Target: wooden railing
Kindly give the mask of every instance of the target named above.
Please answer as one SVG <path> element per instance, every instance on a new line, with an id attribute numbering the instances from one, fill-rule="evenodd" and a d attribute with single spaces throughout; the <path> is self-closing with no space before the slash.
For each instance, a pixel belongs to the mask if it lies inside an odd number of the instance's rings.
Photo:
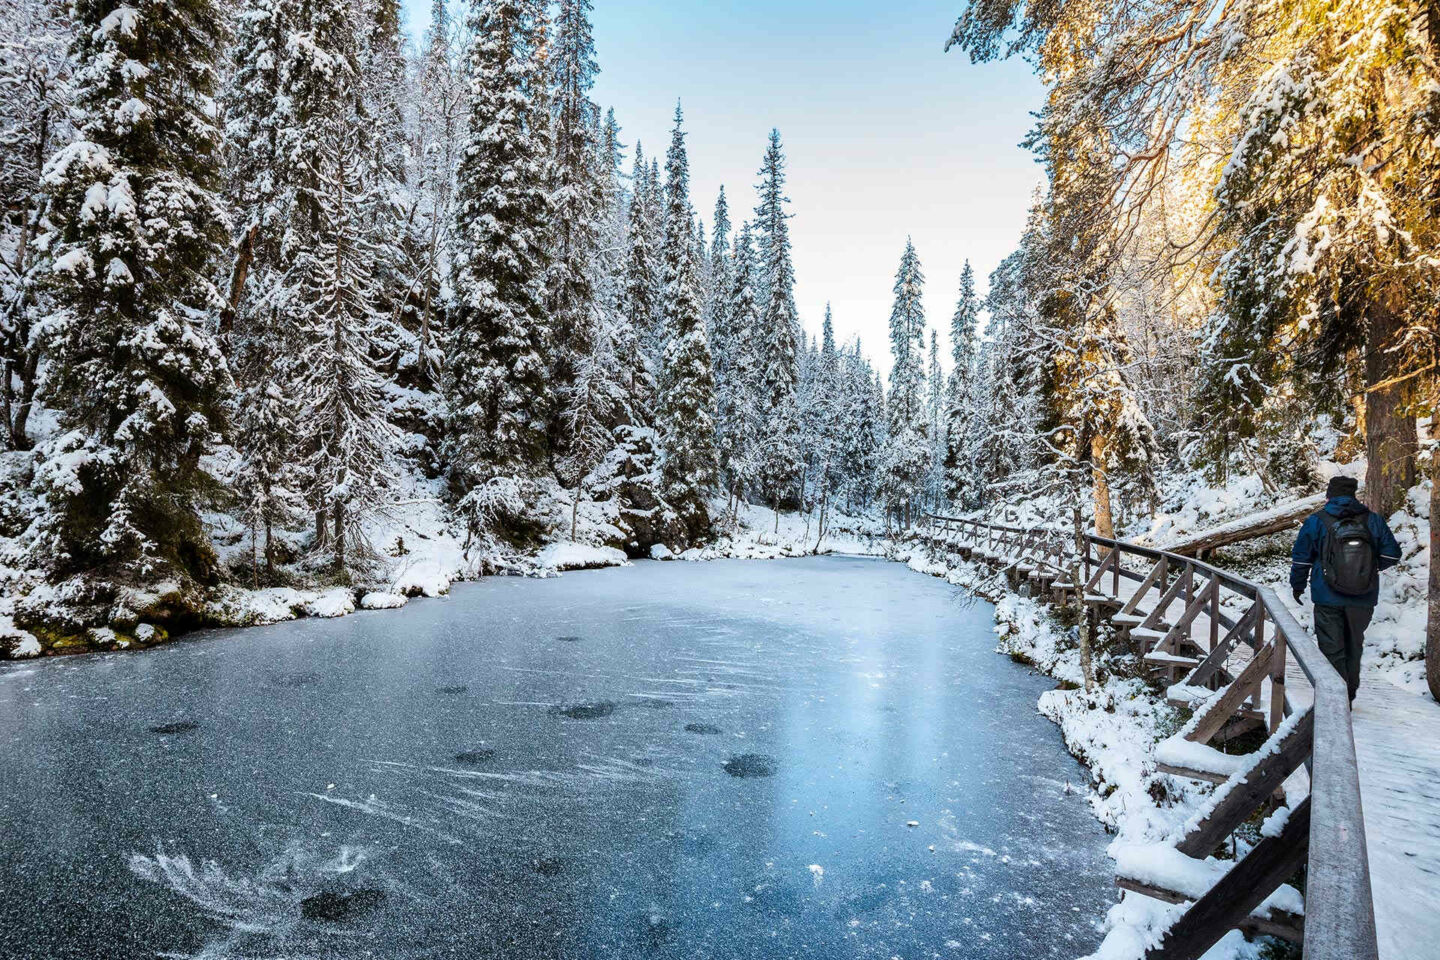
<path id="1" fill-rule="evenodd" d="M 1032 590 L 1058 603 L 1082 602 L 1092 626 L 1103 616 L 1133 645 L 1143 668 L 1165 681 L 1171 701 L 1195 711 L 1180 733 L 1156 746 L 1157 767 L 1165 772 L 1219 784 L 1201 822 L 1171 840 L 1178 854 L 1203 860 L 1273 798 L 1302 764 L 1309 769 L 1309 795 L 1292 807 L 1283 827 L 1263 837 L 1207 890 L 1176 890 L 1121 870 L 1116 882 L 1122 889 L 1189 906 L 1147 957 L 1166 960 L 1195 960 L 1231 929 L 1282 936 L 1302 943 L 1305 960 L 1376 960 L 1378 953 L 1356 757 L 1346 684 L 1272 590 L 1190 557 L 1085 533 L 1011 527 L 968 519 L 930 515 L 918 532 L 933 547 L 990 565 L 1006 575 L 1012 588 Z M 1303 867 L 1306 875 L 1303 916 L 1268 899 Z M 1248 760 L 1207 746 L 1261 728 L 1266 741 Z M 1286 657 L 1293 658 L 1310 689 L 1286 690 Z"/>

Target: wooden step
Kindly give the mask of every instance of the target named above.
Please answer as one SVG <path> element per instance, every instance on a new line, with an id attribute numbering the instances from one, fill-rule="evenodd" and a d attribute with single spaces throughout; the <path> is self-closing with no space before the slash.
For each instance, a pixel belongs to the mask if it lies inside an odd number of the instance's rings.
<path id="1" fill-rule="evenodd" d="M 1252 759 L 1247 755 L 1225 754 L 1210 747 L 1184 739 L 1182 735 L 1175 735 L 1155 745 L 1155 755 L 1159 771 L 1189 778 L 1217 783 L 1223 783 L 1250 765 Z"/>
<path id="2" fill-rule="evenodd" d="M 1171 667 L 1188 667 L 1192 668 L 1201 662 L 1201 658 L 1173 654 L 1162 651 L 1152 651 L 1144 655 L 1145 662 L 1157 665 Z"/>
<path id="3" fill-rule="evenodd" d="M 1085 596 L 1085 601 L 1092 604 L 1105 605 L 1123 606 L 1123 601 L 1117 598 L 1108 595 L 1088 593 Z"/>
<path id="4" fill-rule="evenodd" d="M 1120 626 L 1137 627 L 1145 621 L 1145 616 L 1140 614 L 1128 613 L 1117 613 L 1111 616 L 1112 623 Z"/>
<path id="5" fill-rule="evenodd" d="M 1304 916 L 1271 907 L 1268 916 L 1256 916 L 1254 912 L 1238 928 L 1247 935 L 1266 935 L 1275 936 L 1298 944 L 1303 943 Z M 1115 883 L 1118 888 L 1170 903 L 1178 904 L 1191 902 L 1194 898 L 1180 892 L 1132 878 L 1116 875 Z"/>

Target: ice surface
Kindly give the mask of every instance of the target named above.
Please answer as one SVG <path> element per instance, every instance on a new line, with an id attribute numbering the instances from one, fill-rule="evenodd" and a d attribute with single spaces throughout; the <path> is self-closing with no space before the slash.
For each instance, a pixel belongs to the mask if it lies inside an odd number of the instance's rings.
<path id="1" fill-rule="evenodd" d="M 1035 702 L 1054 683 L 994 652 L 992 609 L 953 586 L 877 560 L 817 558 L 779 562 L 642 563 L 545 579 L 491 578 L 383 615 L 304 620 L 208 635 L 144 653 L 26 662 L 30 674 L 0 685 L 0 809 L 6 810 L 6 856 L 0 859 L 0 956 L 113 956 L 311 957 L 370 955 L 376 957 L 872 957 L 1071 958 L 1098 945 L 1097 921 L 1114 897 L 1104 831 L 1070 783 L 1086 779 Z M 769 776 L 729 776 L 725 763 L 744 756 L 769 758 Z M 188 721 L 196 728 L 163 736 L 149 728 Z M 611 704 L 572 719 L 566 707 Z"/>

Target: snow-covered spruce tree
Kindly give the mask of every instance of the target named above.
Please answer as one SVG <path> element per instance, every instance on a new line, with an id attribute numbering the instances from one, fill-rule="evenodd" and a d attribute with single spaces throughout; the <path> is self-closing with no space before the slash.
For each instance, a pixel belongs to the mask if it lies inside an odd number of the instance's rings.
<path id="1" fill-rule="evenodd" d="M 689 174 L 680 107 L 677 103 L 671 146 L 667 152 L 665 195 L 665 243 L 662 262 L 665 284 L 663 310 L 668 337 L 664 349 L 657 420 L 662 450 L 662 470 L 665 499 L 677 515 L 688 545 L 700 542 L 711 533 L 707 496 L 716 482 L 715 399 L 711 354 L 705 335 L 698 278 L 691 233 L 693 217 L 689 199 Z"/>
<path id="2" fill-rule="evenodd" d="M 721 340 L 717 331 L 726 329 L 727 324 L 723 314 L 728 310 L 732 280 L 731 251 L 731 226 L 725 191 L 722 184 L 717 197 L 713 218 L 713 232 L 707 257 L 704 298 L 705 328 L 710 341 L 715 363 L 717 385 L 726 362 L 722 354 L 729 348 L 728 342 Z"/>
<path id="3" fill-rule="evenodd" d="M 458 61 L 451 39 L 455 26 L 444 0 L 433 0 L 430 21 L 417 67 L 412 142 L 413 169 L 410 178 L 414 188 L 410 198 L 408 262 L 410 288 L 407 296 L 415 333 L 413 362 L 408 356 L 400 359 L 401 370 L 413 367 L 415 385 L 427 392 L 439 386 L 443 364 L 445 316 L 443 299 L 444 261 L 454 226 L 454 177 L 460 159 L 468 97 L 463 67 Z"/>
<path id="4" fill-rule="evenodd" d="M 802 456 L 797 444 L 799 417 L 795 397 L 799 374 L 800 325 L 794 299 L 794 274 L 786 208 L 784 159 L 778 130 L 772 130 L 760 172 L 759 201 L 755 211 L 759 268 L 758 277 L 761 294 L 759 340 L 760 357 L 761 481 L 775 512 L 778 531 L 778 511 L 793 488 L 802 466 Z"/>
<path id="5" fill-rule="evenodd" d="M 819 510 L 817 545 L 823 538 L 832 495 L 840 488 L 841 475 L 839 455 L 844 397 L 841 379 L 840 359 L 834 338 L 831 305 L 827 302 L 823 320 L 821 344 L 814 366 L 814 380 L 809 405 L 813 412 L 810 442 Z"/>
<path id="6" fill-rule="evenodd" d="M 300 472 L 293 460 L 295 432 L 294 403 L 284 391 L 279 378 L 269 379 L 256 377 L 240 390 L 235 419 L 235 446 L 242 456 L 233 483 L 238 502 L 240 519 L 249 532 L 250 552 L 250 580 L 252 587 L 276 584 L 277 539 L 276 530 L 292 526 L 300 518 L 304 504 L 299 490 Z M 255 350 L 254 359 L 261 364 L 267 355 L 263 348 Z M 279 346 L 266 341 L 264 348 Z"/>
<path id="7" fill-rule="evenodd" d="M 931 454 L 925 406 L 925 319 L 922 300 L 924 277 L 913 243 L 907 239 L 894 286 L 894 300 L 890 321 L 890 339 L 893 360 L 887 404 L 889 419 L 888 443 L 884 454 L 883 485 L 889 513 L 906 527 L 918 514 Z"/>
<path id="8" fill-rule="evenodd" d="M 724 310 L 716 310 L 717 453 L 723 483 L 730 499 L 730 514 L 732 521 L 748 489 L 757 484 L 759 459 L 758 360 L 756 334 L 759 328 L 759 317 L 756 299 L 756 262 L 751 225 L 747 220 L 736 237 L 732 257 L 730 286 Z"/>
<path id="9" fill-rule="evenodd" d="M 628 242 L 622 298 L 622 310 L 639 337 L 643 356 L 652 374 L 658 371 L 659 348 L 663 343 L 663 319 L 657 294 L 660 289 L 660 247 L 654 244 L 654 235 L 651 225 L 654 215 L 652 207 L 654 200 L 650 184 L 651 171 L 645 161 L 642 144 L 636 143 L 632 177 L 633 193 L 629 206 L 627 235 Z"/>
<path id="10" fill-rule="evenodd" d="M 57 412 L 62 430 L 43 449 L 37 479 L 51 511 L 44 536 L 36 543 L 35 558 L 57 578 L 97 569 L 101 576 L 146 581 L 168 578 L 210 581 L 215 575 L 215 556 L 196 511 L 205 478 L 199 462 L 223 425 L 228 372 L 206 322 L 222 301 L 209 276 L 225 250 L 227 223 L 218 198 L 219 134 L 213 111 L 216 54 L 224 42 L 221 6 L 208 0 L 140 0 L 126 7 L 96 0 L 82 0 L 71 7 L 75 25 L 71 102 L 79 139 L 56 152 L 42 178 L 52 203 L 55 294 L 60 308 L 48 322 L 47 340 L 52 356 L 45 399 Z"/>
<path id="11" fill-rule="evenodd" d="M 599 109 L 589 96 L 597 73 L 588 0 L 559 0 L 553 26 L 553 40 L 547 54 L 551 143 L 549 195 L 549 270 L 547 280 L 547 308 L 553 333 L 551 387 L 562 394 L 591 349 L 600 321 L 600 306 L 594 286 L 595 263 L 605 210 L 599 166 Z M 558 418 L 552 444 L 563 451 L 567 439 Z"/>
<path id="12" fill-rule="evenodd" d="M 495 536 L 514 542 L 533 541 L 541 532 L 541 520 L 526 507 L 548 466 L 547 430 L 552 398 L 547 386 L 550 333 L 545 301 L 544 238 L 549 206 L 545 185 L 545 118 L 536 105 L 537 88 L 545 84 L 539 61 L 544 12 L 538 0 L 476 0 L 471 11 L 470 103 L 466 143 L 457 176 L 456 225 L 452 283 L 455 299 L 449 325 L 445 387 L 449 421 L 445 449 L 451 493 L 458 513 L 466 520 L 469 544 Z"/>
<path id="13" fill-rule="evenodd" d="M 377 287 L 381 357 L 393 377 L 399 359 L 414 355 L 415 304 L 409 301 L 411 284 L 406 249 L 411 186 L 407 181 L 407 66 L 401 29 L 401 0 L 362 0 L 360 10 L 370 20 L 357 48 L 360 106 L 367 124 L 362 161 L 368 168 L 363 176 L 373 193 L 375 201 L 367 206 L 365 228 L 366 238 L 374 247 L 374 277 Z"/>
<path id="14" fill-rule="evenodd" d="M 974 502 L 973 488 L 977 481 L 976 459 L 983 448 L 977 446 L 975 409 L 979 394 L 975 388 L 976 366 L 975 340 L 980 305 L 975 288 L 973 270 L 967 258 L 962 269 L 959 295 L 950 328 L 952 369 L 948 385 L 945 433 L 946 447 L 945 469 L 946 495 L 952 502 Z"/>
<path id="15" fill-rule="evenodd" d="M 302 6 L 306 43 L 286 43 L 287 57 L 282 66 L 282 88 L 288 119 L 280 131 L 281 154 L 291 166 L 285 171 L 293 187 L 280 251 L 282 296 L 278 332 L 298 346 L 290 362 L 276 365 L 298 407 L 293 454 L 303 468 L 302 490 L 315 523 L 312 552 L 327 557 L 333 576 L 346 580 L 354 562 L 367 556 L 363 527 L 393 485 L 392 453 L 395 441 L 384 400 L 385 381 L 375 364 L 382 352 L 383 296 L 377 276 L 393 264 L 386 251 L 372 239 L 378 208 L 390 203 L 392 182 L 375 164 L 377 130 L 368 114 L 362 63 L 365 36 L 354 29 L 354 8 L 345 0 Z"/>
<path id="16" fill-rule="evenodd" d="M 371 205 L 383 202 L 363 180 L 367 144 L 361 116 L 342 113 L 326 118 L 319 127 L 320 139 L 310 161 L 321 192 L 312 198 L 322 219 L 293 268 L 297 330 L 303 359 L 296 374 L 296 396 L 301 406 L 295 434 L 305 476 L 304 491 L 317 523 L 316 548 L 324 547 L 331 559 L 336 577 L 347 578 L 351 563 L 366 553 L 363 526 L 394 486 L 393 454 L 396 438 L 384 404 L 385 381 L 374 365 L 380 320 L 376 306 L 380 298 L 371 265 L 384 261 L 366 238 Z"/>
<path id="17" fill-rule="evenodd" d="M 926 415 L 927 436 L 931 446 L 930 461 L 926 482 L 926 505 L 929 510 L 938 510 L 945 501 L 945 465 L 947 446 L 945 431 L 946 423 L 946 384 L 941 364 L 937 330 L 932 329 L 927 370 Z"/>
<path id="18" fill-rule="evenodd" d="M 66 5 L 59 0 L 5 0 L 0 3 L 0 87 L 6 94 L 0 101 L 0 208 L 7 212 L 0 224 L 0 248 L 5 268 L 0 275 L 0 362 L 3 366 L 3 380 L 0 384 L 0 444 L 17 451 L 31 448 L 28 426 L 37 388 L 41 354 L 41 340 L 35 336 L 41 318 L 51 311 L 50 296 L 43 283 L 51 268 L 50 253 L 37 242 L 45 230 L 49 198 L 41 184 L 42 172 L 56 144 L 67 142 L 71 133 L 65 103 L 66 52 L 71 30 Z"/>

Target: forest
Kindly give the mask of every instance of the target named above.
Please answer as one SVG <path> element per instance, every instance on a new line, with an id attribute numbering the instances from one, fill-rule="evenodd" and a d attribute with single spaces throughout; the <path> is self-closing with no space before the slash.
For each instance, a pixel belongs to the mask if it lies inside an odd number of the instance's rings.
<path id="1" fill-rule="evenodd" d="M 592 99 L 598 67 L 588 0 L 436 0 L 425 35 L 407 38 L 398 0 L 4 0 L 0 37 L 0 250 L 5 464 L 0 515 L 14 623 L 45 637 L 137 623 L 136 598 L 163 596 L 177 626 L 198 615 L 186 599 L 216 585 L 365 584 L 404 545 L 377 534 L 398 503 L 438 501 L 476 576 L 561 540 L 604 544 L 636 557 L 724 538 L 745 503 L 814 517 L 819 535 L 842 513 L 894 534 L 933 511 L 1003 513 L 1040 502 L 1066 527 L 1076 505 L 1101 535 L 1138 530 L 1187 487 L 1253 475 L 1271 497 L 1317 490 L 1319 461 L 1365 464 L 1363 496 L 1381 514 L 1403 509 L 1430 464 L 1424 429 L 1437 399 L 1436 143 L 1440 143 L 1439 13 L 1433 4 L 1360 0 L 1109 0 L 1096 4 L 978 0 L 963 6 L 946 47 L 955 61 L 1026 57 L 1045 81 L 1046 99 L 1027 142 L 1047 175 L 1017 247 L 982 286 L 966 264 L 952 317 L 926 320 L 921 253 L 905 245 L 892 293 L 886 377 L 856 340 L 837 344 L 828 312 L 808 330 L 796 310 L 785 149 L 779 130 L 758 144 L 755 189 L 693 199 L 681 104 L 668 145 L 627 144 L 620 118 Z"/>

